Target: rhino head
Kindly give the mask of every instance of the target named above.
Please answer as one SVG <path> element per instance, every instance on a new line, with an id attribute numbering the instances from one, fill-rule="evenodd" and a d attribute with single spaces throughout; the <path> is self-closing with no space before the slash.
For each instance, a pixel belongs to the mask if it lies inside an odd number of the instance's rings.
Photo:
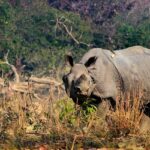
<path id="1" fill-rule="evenodd" d="M 81 63 L 74 64 L 74 62 L 72 56 L 67 55 L 69 56 L 65 57 L 67 58 L 67 62 L 70 64 L 71 68 L 69 73 L 63 76 L 63 80 L 65 87 L 66 92 L 69 97 L 73 99 L 74 102 L 78 104 L 82 104 L 85 101 L 90 97 L 91 97 L 93 91 L 95 87 L 94 79 L 91 76 L 89 70 L 88 72 L 88 67 L 95 63 L 97 58 L 95 57 L 91 57 L 85 64 Z"/>

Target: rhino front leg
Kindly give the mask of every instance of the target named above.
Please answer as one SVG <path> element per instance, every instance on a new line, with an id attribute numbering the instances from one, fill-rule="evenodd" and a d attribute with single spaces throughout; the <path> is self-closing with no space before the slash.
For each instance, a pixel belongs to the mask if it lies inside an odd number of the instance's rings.
<path id="1" fill-rule="evenodd" d="M 150 117 L 149 117 L 144 114 L 143 115 L 143 116 L 141 120 L 140 127 L 140 133 L 145 133 L 150 132 Z"/>

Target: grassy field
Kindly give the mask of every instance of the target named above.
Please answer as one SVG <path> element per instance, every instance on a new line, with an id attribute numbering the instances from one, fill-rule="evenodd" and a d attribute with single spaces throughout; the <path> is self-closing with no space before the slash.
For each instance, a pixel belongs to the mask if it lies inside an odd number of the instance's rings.
<path id="1" fill-rule="evenodd" d="M 150 134 L 141 134 L 139 131 L 139 127 L 140 123 L 143 113 L 138 111 L 141 104 L 140 99 L 140 94 L 132 96 L 134 102 L 131 107 L 131 97 L 129 94 L 126 99 L 126 104 L 123 95 L 121 101 L 117 101 L 116 111 L 108 111 L 108 104 L 104 100 L 99 107 L 94 106 L 85 104 L 83 108 L 79 106 L 74 104 L 73 101 L 66 96 L 64 91 L 58 86 L 48 86 L 44 87 L 40 84 L 38 90 L 30 91 L 31 87 L 29 85 L 28 92 L 20 91 L 14 91 L 10 85 L 1 86 L 0 107 L 0 149 L 13 150 L 21 149 L 20 150 L 28 149 L 32 150 L 37 149 L 41 150 L 52 149 L 66 149 L 70 150 L 77 149 L 98 149 L 103 148 L 112 149 L 117 150 L 115 149 L 146 150 L 150 149 Z"/>

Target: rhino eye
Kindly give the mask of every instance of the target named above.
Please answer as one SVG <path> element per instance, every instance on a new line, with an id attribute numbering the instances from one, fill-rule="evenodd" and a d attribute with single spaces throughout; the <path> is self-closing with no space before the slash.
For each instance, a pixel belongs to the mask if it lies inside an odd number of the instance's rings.
<path id="1" fill-rule="evenodd" d="M 91 78 L 93 83 L 95 83 L 95 80 L 92 76 Z"/>
<path id="2" fill-rule="evenodd" d="M 78 78 L 77 83 L 78 84 L 82 83 L 81 82 L 86 80 L 88 78 L 83 74 Z"/>
<path id="3" fill-rule="evenodd" d="M 83 74 L 79 77 L 79 80 L 83 81 L 81 80 L 86 80 L 88 78 Z"/>

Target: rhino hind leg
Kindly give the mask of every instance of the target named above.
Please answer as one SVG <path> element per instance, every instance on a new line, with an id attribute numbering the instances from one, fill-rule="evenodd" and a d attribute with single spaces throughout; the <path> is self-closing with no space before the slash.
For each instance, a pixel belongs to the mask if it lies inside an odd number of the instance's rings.
<path id="1" fill-rule="evenodd" d="M 141 133 L 145 133 L 149 132 L 150 134 L 150 103 L 148 103 L 148 104 L 144 106 L 144 114 L 141 120 L 140 127 L 140 131 Z"/>
<path id="2" fill-rule="evenodd" d="M 144 114 L 141 120 L 140 127 L 140 133 L 144 133 L 145 134 L 150 132 L 150 117 L 149 117 Z"/>

